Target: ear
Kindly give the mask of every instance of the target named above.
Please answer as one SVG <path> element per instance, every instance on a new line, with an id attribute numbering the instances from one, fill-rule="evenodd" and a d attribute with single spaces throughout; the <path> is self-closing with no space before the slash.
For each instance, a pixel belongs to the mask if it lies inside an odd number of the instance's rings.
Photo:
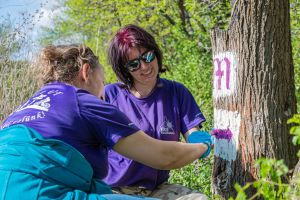
<path id="1" fill-rule="evenodd" d="M 82 72 L 80 72 L 81 74 L 82 80 L 85 82 L 87 82 L 89 77 L 89 73 L 91 69 L 89 64 L 87 63 L 83 64 L 83 65 L 80 71 Z"/>

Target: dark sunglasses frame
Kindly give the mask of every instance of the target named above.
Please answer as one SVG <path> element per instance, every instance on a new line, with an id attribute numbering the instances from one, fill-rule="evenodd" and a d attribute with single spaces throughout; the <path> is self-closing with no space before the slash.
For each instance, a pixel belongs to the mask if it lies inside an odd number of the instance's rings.
<path id="1" fill-rule="evenodd" d="M 130 72 L 133 72 L 139 69 L 141 65 L 141 61 L 145 62 L 146 63 L 151 63 L 156 57 L 154 50 L 150 50 L 145 52 L 137 58 L 129 61 L 125 66 Z M 149 57 L 149 53 L 151 53 L 151 56 L 149 60 Z"/>

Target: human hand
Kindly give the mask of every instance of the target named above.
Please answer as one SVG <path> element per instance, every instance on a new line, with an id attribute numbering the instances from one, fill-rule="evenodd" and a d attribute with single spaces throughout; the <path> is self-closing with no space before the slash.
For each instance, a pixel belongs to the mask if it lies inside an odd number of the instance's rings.
<path id="1" fill-rule="evenodd" d="M 212 142 L 211 136 L 208 132 L 202 131 L 194 131 L 187 137 L 187 141 L 190 143 L 202 143 L 206 144 L 208 148 L 207 151 L 199 158 L 205 158 L 210 154 Z"/>

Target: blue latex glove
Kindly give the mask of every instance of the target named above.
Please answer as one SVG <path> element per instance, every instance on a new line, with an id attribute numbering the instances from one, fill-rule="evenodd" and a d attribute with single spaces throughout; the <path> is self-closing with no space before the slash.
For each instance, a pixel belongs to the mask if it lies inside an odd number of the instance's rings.
<path id="1" fill-rule="evenodd" d="M 190 143 L 203 143 L 207 145 L 208 147 L 207 151 L 199 158 L 204 158 L 208 156 L 210 154 L 212 141 L 211 136 L 208 132 L 202 131 L 196 131 L 192 132 L 187 138 L 187 141 Z"/>

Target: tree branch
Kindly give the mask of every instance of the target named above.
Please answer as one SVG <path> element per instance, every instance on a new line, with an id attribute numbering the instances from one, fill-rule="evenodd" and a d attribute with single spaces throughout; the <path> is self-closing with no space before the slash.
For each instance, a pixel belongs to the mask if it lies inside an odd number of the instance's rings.
<path id="1" fill-rule="evenodd" d="M 183 31 L 185 32 L 188 37 L 192 37 L 190 36 L 192 35 L 194 31 L 190 22 L 190 17 L 188 12 L 185 7 L 184 2 L 184 0 L 179 0 L 178 2 L 178 6 L 180 10 L 180 19 L 181 17 Z M 189 30 L 186 29 L 188 28 Z"/>
<path id="2" fill-rule="evenodd" d="M 176 24 L 174 20 L 168 15 L 163 11 L 161 10 L 158 12 L 160 12 L 162 16 L 166 18 L 169 22 L 170 24 L 175 25 Z"/>

